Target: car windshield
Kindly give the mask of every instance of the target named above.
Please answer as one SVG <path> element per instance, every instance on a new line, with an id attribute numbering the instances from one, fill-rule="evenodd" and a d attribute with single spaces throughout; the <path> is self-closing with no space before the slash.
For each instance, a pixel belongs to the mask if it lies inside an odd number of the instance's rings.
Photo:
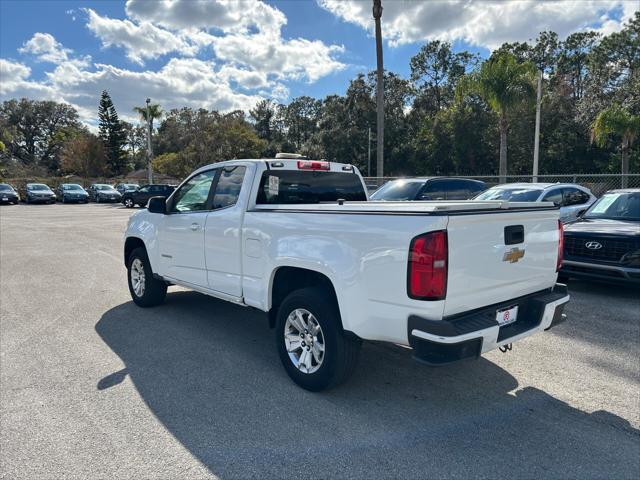
<path id="1" fill-rule="evenodd" d="M 613 192 L 607 193 L 591 206 L 582 218 L 590 219 L 611 219 L 633 221 L 640 221 L 640 192 Z"/>
<path id="2" fill-rule="evenodd" d="M 102 191 L 110 190 L 114 190 L 114 188 L 110 185 L 95 185 L 94 189 Z"/>
<path id="3" fill-rule="evenodd" d="M 123 184 L 122 187 L 125 190 L 135 190 L 139 188 L 139 185 L 135 184 Z"/>
<path id="4" fill-rule="evenodd" d="M 524 187 L 520 187 L 516 188 L 492 188 L 475 197 L 475 200 L 504 200 L 518 202 L 534 202 L 540 197 L 541 190 Z"/>
<path id="5" fill-rule="evenodd" d="M 403 201 L 414 200 L 419 190 L 425 184 L 423 182 L 400 180 L 396 180 L 388 182 L 370 196 L 371 200 L 382 201 Z"/>
<path id="6" fill-rule="evenodd" d="M 44 184 L 32 184 L 28 186 L 27 185 L 27 189 L 32 190 L 44 191 L 48 191 L 50 190 L 48 186 Z"/>
<path id="7" fill-rule="evenodd" d="M 68 190 L 76 190 L 78 191 L 83 190 L 81 186 L 77 184 L 64 184 L 63 186 L 62 184 L 62 189 L 67 191 Z"/>
<path id="8" fill-rule="evenodd" d="M 13 189 L 10 185 L 6 184 L 0 184 L 0 191 L 4 191 L 11 192 L 13 191 Z"/>

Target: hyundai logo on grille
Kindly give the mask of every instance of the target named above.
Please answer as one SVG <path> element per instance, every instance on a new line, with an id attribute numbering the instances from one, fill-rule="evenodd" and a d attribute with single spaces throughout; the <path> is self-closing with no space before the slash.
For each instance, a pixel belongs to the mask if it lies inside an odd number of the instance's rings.
<path id="1" fill-rule="evenodd" d="M 586 248 L 593 250 L 598 250 L 602 248 L 602 244 L 596 241 L 590 241 L 585 243 Z"/>

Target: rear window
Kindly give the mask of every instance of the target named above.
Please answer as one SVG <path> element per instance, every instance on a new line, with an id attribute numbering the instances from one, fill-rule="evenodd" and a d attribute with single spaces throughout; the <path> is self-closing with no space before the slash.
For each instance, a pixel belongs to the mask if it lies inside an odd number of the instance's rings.
<path id="1" fill-rule="evenodd" d="M 280 171 L 271 170 L 263 172 L 256 203 L 260 204 L 315 204 L 325 202 L 336 202 L 339 198 L 348 201 L 366 201 L 367 199 L 364 187 L 358 175 L 353 173 L 331 172 L 284 170 Z"/>
<path id="2" fill-rule="evenodd" d="M 518 188 L 510 189 L 492 188 L 479 195 L 474 199 L 479 200 L 504 200 L 518 202 L 536 202 L 542 191 L 536 189 Z"/>
<path id="3" fill-rule="evenodd" d="M 418 192 L 424 184 L 424 182 L 418 181 L 395 180 L 388 182 L 370 196 L 372 200 L 381 201 L 405 201 L 414 200 Z"/>

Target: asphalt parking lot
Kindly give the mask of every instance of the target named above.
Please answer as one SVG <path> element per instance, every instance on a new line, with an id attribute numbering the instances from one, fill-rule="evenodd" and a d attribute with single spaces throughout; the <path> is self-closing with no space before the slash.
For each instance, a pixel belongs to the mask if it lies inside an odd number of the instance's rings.
<path id="1" fill-rule="evenodd" d="M 345 386 L 319 395 L 299 389 L 288 379 L 277 358 L 273 336 L 262 313 L 182 290 L 171 290 L 165 305 L 144 311 L 130 302 L 122 256 L 122 234 L 131 211 L 117 204 L 0 206 L 0 457 L 2 478 L 277 478 L 297 476 L 312 478 L 433 477 L 590 478 L 638 478 L 640 474 L 640 295 L 630 288 L 575 282 L 570 283 L 569 321 L 553 330 L 519 342 L 509 354 L 493 352 L 478 360 L 438 369 L 413 363 L 408 350 L 390 345 L 366 344 L 354 377 Z"/>

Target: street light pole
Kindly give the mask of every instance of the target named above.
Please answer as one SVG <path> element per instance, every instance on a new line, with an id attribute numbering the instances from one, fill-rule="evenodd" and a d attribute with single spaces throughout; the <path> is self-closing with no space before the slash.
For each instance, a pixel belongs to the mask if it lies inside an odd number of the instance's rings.
<path id="1" fill-rule="evenodd" d="M 150 98 L 146 98 L 146 103 L 147 128 L 148 154 L 148 163 L 147 167 L 148 171 L 148 183 L 151 184 L 153 183 L 153 178 L 152 163 L 153 155 L 151 137 L 152 131 L 150 111 Z"/>
<path id="2" fill-rule="evenodd" d="M 367 169 L 367 176 L 371 178 L 371 127 L 369 127 L 368 130 L 368 144 Z"/>
<path id="3" fill-rule="evenodd" d="M 376 101 L 377 111 L 377 134 L 376 138 L 377 144 L 376 148 L 377 158 L 377 162 L 376 177 L 384 177 L 384 97 L 383 74 L 384 70 L 383 63 L 382 37 L 381 30 L 381 19 L 383 8 L 380 0 L 373 0 L 373 16 L 375 20 L 376 47 L 377 63 Z"/>
<path id="4" fill-rule="evenodd" d="M 533 171 L 533 178 L 532 180 L 534 183 L 538 181 L 539 159 L 539 141 L 540 131 L 541 109 L 541 100 L 542 80 L 543 72 L 541 68 L 538 73 L 537 91 L 536 108 L 536 116 L 534 146 Z"/>

